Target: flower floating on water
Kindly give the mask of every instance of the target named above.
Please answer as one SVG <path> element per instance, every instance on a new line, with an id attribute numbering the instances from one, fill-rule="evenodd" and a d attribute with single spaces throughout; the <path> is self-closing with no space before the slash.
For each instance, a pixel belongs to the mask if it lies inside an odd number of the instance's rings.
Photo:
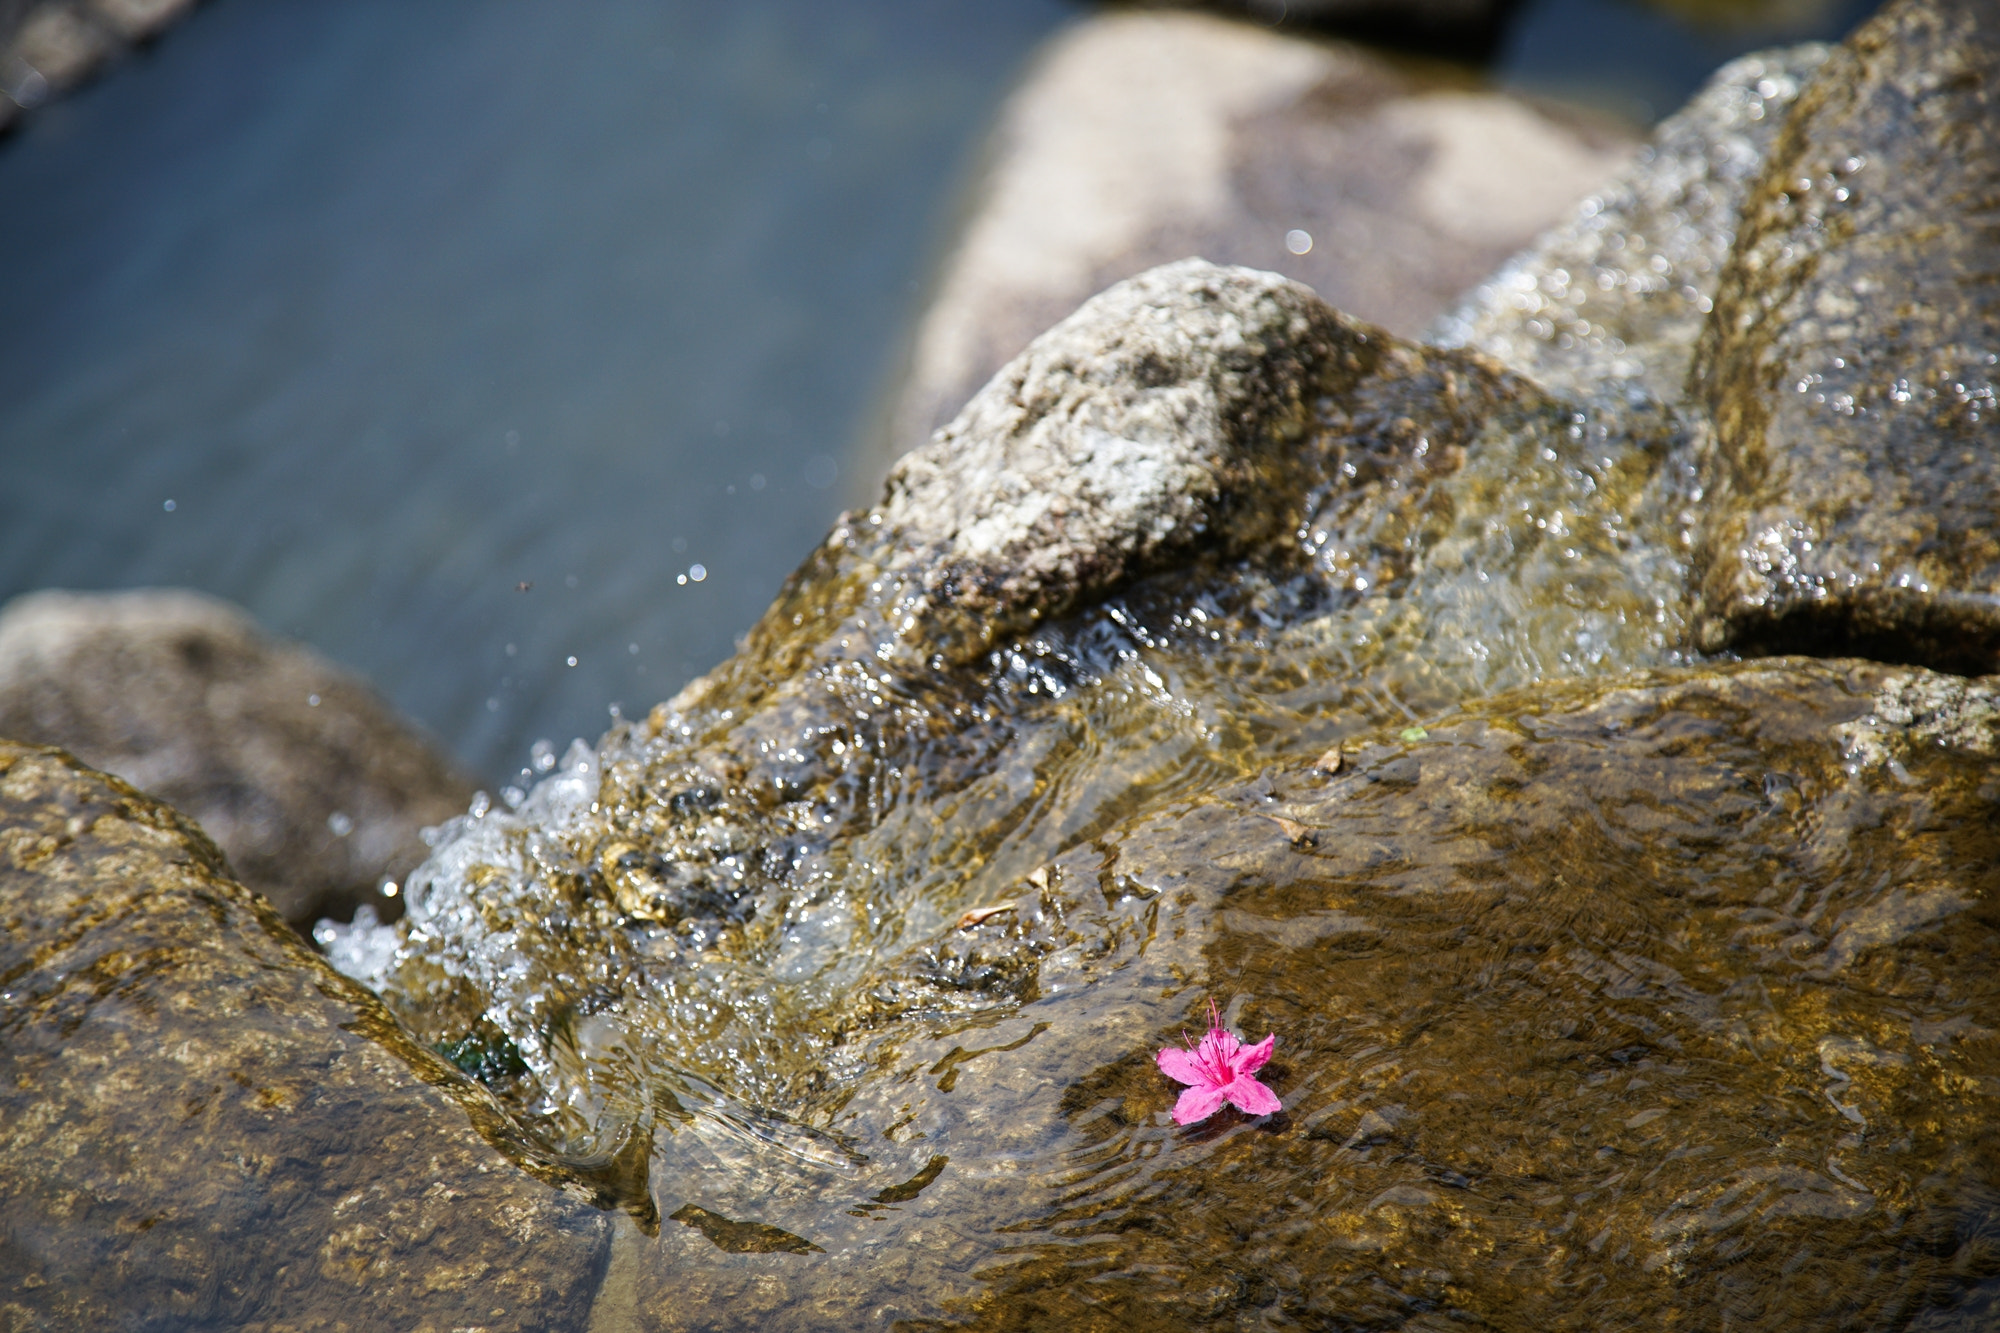
<path id="1" fill-rule="evenodd" d="M 1282 1104 L 1275 1094 L 1252 1075 L 1268 1062 L 1275 1044 L 1275 1033 L 1253 1046 L 1244 1046 L 1234 1034 L 1223 1028 L 1214 1002 L 1210 1000 L 1211 1028 L 1193 1049 L 1167 1047 L 1158 1052 L 1156 1059 L 1163 1074 L 1189 1087 L 1181 1094 L 1171 1115 L 1176 1124 L 1189 1125 L 1206 1119 L 1227 1102 L 1248 1114 L 1260 1115 L 1278 1112 Z"/>

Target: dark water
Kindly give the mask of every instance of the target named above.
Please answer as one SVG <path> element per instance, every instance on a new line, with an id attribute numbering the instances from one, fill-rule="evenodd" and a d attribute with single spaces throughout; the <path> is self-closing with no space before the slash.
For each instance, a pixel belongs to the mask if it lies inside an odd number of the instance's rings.
<path id="1" fill-rule="evenodd" d="M 98 84 L 40 111 L 0 151 L 0 597 L 40 587 L 198 586 L 357 669 L 489 778 L 512 771 L 536 737 L 597 736 L 609 701 L 640 711 L 723 657 L 852 492 L 843 469 L 883 389 L 981 130 L 1027 53 L 1077 10 L 1059 0 L 529 4 L 217 0 Z M 1766 41 L 1843 32 L 1866 4 L 1845 0 L 1804 20 L 1707 30 L 1614 0 L 1543 0 L 1520 13 L 1494 73 L 1511 86 L 1592 96 L 1638 114 L 1671 108 L 1718 60 Z"/>
<path id="2" fill-rule="evenodd" d="M 1720 64 L 1752 50 L 1810 40 L 1838 41 L 1879 7 L 1878 0 L 1625 0 L 1532 0 L 1523 6 L 1496 52 L 1494 73 L 1499 82 L 1525 92 L 1578 100 L 1645 123 L 1673 113 Z"/>
<path id="3" fill-rule="evenodd" d="M 224 595 L 361 672 L 477 768 L 496 777 L 522 762 L 534 737 L 597 736 L 611 700 L 641 710 L 720 658 L 838 511 L 844 456 L 885 379 L 971 142 L 1026 52 L 1070 13 L 1058 0 L 531 4 L 224 0 L 204 6 L 149 54 L 33 118 L 0 154 L 0 591 L 186 584 Z"/>

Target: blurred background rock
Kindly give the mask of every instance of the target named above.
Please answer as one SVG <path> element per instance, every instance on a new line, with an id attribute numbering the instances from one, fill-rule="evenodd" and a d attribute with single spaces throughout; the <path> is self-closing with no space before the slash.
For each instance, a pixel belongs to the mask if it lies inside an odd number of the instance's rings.
<path id="1" fill-rule="evenodd" d="M 1127 12 L 1087 19 L 1056 36 L 1002 112 L 972 209 L 916 334 L 911 364 L 870 477 L 942 426 L 993 372 L 1089 295 L 1149 267 L 1189 255 L 1280 272 L 1311 285 L 1337 308 L 1413 337 L 1457 296 L 1608 178 L 1638 146 L 1631 126 L 1613 117 L 1488 91 L 1465 69 L 1400 65 L 1356 45 L 1305 40 L 1201 14 Z"/>
<path id="2" fill-rule="evenodd" d="M 364 903 L 386 918 L 399 914 L 395 883 L 427 854 L 419 831 L 466 809 L 473 785 L 424 737 L 385 706 L 365 685 L 309 650 L 271 640 L 240 612 L 218 600 L 184 590 L 81 595 L 47 591 L 17 598 L 0 611 L 0 738 L 61 746 L 94 767 L 115 773 L 193 817 L 224 850 L 237 877 L 266 896 L 287 920 L 303 929 L 322 916 L 350 917 Z"/>
<path id="3" fill-rule="evenodd" d="M 16 115 L 79 83 L 133 43 L 147 41 L 193 6 L 192 0 L 0 0 L 0 93 L 0 127 L 9 123 Z"/>

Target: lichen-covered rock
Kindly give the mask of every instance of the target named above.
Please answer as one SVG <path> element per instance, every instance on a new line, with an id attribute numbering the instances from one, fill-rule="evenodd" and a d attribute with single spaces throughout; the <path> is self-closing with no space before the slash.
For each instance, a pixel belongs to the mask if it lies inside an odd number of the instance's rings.
<path id="1" fill-rule="evenodd" d="M 1743 57 L 1719 69 L 1691 102 L 1658 125 L 1631 165 L 1584 201 L 1574 216 L 1511 259 L 1430 332 L 1432 342 L 1476 348 L 1561 393 L 1582 397 L 1639 393 L 1667 403 L 1679 401 L 1728 256 L 1745 198 L 1763 170 L 1770 147 L 1801 87 L 1828 54 L 1825 45 L 1812 44 Z"/>
<path id="2" fill-rule="evenodd" d="M 2000 189 L 2000 10 L 1986 0 L 1899 0 L 1864 26 L 1826 62 L 1793 111 L 1748 202 L 1697 365 L 1695 395 L 1714 420 L 1701 532 L 1697 643 L 1706 651 L 1850 653 L 1975 673 L 2000 668 L 2000 237 L 1992 217 Z"/>
<path id="3" fill-rule="evenodd" d="M 1348 390 L 1388 349 L 1383 338 L 1339 316 L 1306 288 L 1269 274 L 1189 260 L 1149 271 L 1092 299 L 1037 340 L 980 391 L 932 443 L 907 455 L 890 474 L 876 519 L 893 551 L 884 572 L 921 571 L 898 632 L 919 642 L 918 656 L 963 662 L 1049 618 L 1196 551 L 1227 558 L 1268 539 L 1288 521 L 1293 499 L 1307 488 L 1318 460 L 1304 446 L 1317 399 Z"/>
<path id="4" fill-rule="evenodd" d="M 0 1326 L 23 1333 L 69 1329 L 583 1329 L 611 1232 L 605 1214 L 527 1173 L 480 1136 L 474 1118 L 497 1134 L 505 1124 L 486 1094 L 401 1033 L 374 998 L 328 967 L 255 895 L 232 881 L 215 846 L 175 811 L 57 751 L 0 742 Z"/>
<path id="5" fill-rule="evenodd" d="M 241 880 L 266 895 L 292 924 L 304 929 L 321 916 L 351 917 L 358 904 L 389 907 L 376 890 L 385 878 L 398 880 L 428 853 L 418 834 L 466 809 L 472 786 L 432 744 L 358 681 L 302 647 L 272 641 L 237 608 L 181 589 L 97 594 L 42 592 L 16 598 L 0 614 L 0 737 L 59 746 L 189 813 L 220 844 Z"/>

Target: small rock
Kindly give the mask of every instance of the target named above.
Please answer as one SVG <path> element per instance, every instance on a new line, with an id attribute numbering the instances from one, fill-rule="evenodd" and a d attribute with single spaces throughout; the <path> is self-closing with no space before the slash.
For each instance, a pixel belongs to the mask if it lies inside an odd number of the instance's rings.
<path id="1" fill-rule="evenodd" d="M 428 854 L 418 832 L 464 811 L 473 788 L 431 744 L 359 682 L 304 648 L 273 641 L 240 611 L 212 598 L 186 591 L 157 590 L 106 594 L 38 593 L 17 598 L 0 611 L 0 737 L 62 747 L 189 813 L 223 847 L 235 872 L 302 929 L 321 916 L 347 917 L 363 901 L 385 909 L 376 887 L 386 878 L 398 879 Z"/>
<path id="2" fill-rule="evenodd" d="M 112 51 L 114 43 L 110 35 L 97 25 L 81 7 L 60 3 L 49 3 L 37 8 L 22 24 L 7 55 L 38 74 L 48 90 L 61 90 L 82 80 Z"/>
<path id="3" fill-rule="evenodd" d="M 29 110 L 88 79 L 130 44 L 146 42 L 193 7 L 194 0 L 49 0 L 31 9 L 25 4 L 0 4 L 0 130 L 10 125 L 21 111 Z"/>

